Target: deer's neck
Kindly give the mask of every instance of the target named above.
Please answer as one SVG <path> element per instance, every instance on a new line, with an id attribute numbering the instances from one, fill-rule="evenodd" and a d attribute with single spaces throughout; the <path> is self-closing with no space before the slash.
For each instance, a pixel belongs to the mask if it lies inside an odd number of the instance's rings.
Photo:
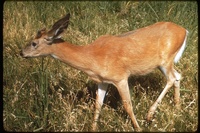
<path id="1" fill-rule="evenodd" d="M 73 67 L 83 71 L 86 69 L 87 69 L 90 64 L 89 60 L 90 61 L 92 60 L 88 59 L 91 57 L 89 56 L 88 55 L 86 51 L 85 46 L 79 46 L 75 45 L 65 42 L 61 43 L 55 44 L 52 45 L 52 51 L 51 55 L 55 58 L 60 60 L 65 63 Z"/>

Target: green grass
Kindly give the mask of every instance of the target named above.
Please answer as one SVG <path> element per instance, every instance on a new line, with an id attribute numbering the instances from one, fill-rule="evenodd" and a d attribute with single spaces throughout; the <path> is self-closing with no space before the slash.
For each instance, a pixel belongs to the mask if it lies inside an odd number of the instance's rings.
<path id="1" fill-rule="evenodd" d="M 78 45 L 85 45 L 90 43 L 100 36 L 106 34 L 116 35 L 152 24 L 159 21 L 171 21 L 186 28 L 189 32 L 188 40 L 186 49 L 180 61 L 176 66 L 177 70 L 182 73 L 181 90 L 181 110 L 177 110 L 174 106 L 173 98 L 174 90 L 172 89 L 167 93 L 161 104 L 158 108 L 152 123 L 148 124 L 146 121 L 146 116 L 149 108 L 159 95 L 166 83 L 165 77 L 157 70 L 145 76 L 137 77 L 130 77 L 129 82 L 130 90 L 132 97 L 133 109 L 139 124 L 144 131 L 172 131 L 189 132 L 197 130 L 198 120 L 198 60 L 197 62 L 198 35 L 197 3 L 186 1 L 182 2 L 152 1 L 120 1 L 106 2 L 108 1 L 85 2 L 71 1 L 43 2 L 37 1 L 33 2 L 17 1 L 7 1 L 4 3 L 3 16 L 3 126 L 6 131 L 60 131 L 90 131 L 93 117 L 95 92 L 97 88 L 96 84 L 92 81 L 83 73 L 66 65 L 59 61 L 49 57 L 29 59 L 27 60 L 20 57 L 19 52 L 35 35 L 38 30 L 44 27 L 50 28 L 52 24 L 67 13 L 71 14 L 70 24 L 67 31 L 63 36 L 65 40 Z M 100 131 L 134 131 L 131 125 L 130 119 L 124 110 L 115 87 L 110 85 L 100 117 L 98 124 Z"/>

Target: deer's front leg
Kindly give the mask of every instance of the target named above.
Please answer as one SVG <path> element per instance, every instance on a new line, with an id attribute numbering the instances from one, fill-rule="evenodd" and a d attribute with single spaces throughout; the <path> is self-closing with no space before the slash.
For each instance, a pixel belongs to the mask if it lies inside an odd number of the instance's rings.
<path id="1" fill-rule="evenodd" d="M 124 107 L 126 111 L 130 117 L 132 121 L 132 123 L 135 129 L 135 131 L 139 131 L 138 132 L 142 131 L 142 130 L 139 125 L 133 112 L 132 104 L 129 90 L 128 82 L 127 80 L 123 80 L 117 84 L 116 85 L 117 88 L 122 100 Z"/>
<path id="2" fill-rule="evenodd" d="M 106 83 L 102 83 L 98 84 L 98 89 L 97 93 L 96 98 L 95 108 L 94 121 L 92 125 L 92 130 L 95 131 L 96 131 L 97 125 L 97 123 L 101 109 L 102 105 L 103 105 L 103 101 L 107 90 L 108 84 Z"/>

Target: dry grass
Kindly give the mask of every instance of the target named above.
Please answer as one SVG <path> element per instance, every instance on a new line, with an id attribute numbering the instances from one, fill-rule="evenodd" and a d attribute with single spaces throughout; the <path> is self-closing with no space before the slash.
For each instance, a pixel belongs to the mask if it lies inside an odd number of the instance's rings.
<path id="1" fill-rule="evenodd" d="M 176 65 L 177 69 L 182 73 L 181 90 L 181 110 L 174 109 L 173 94 L 173 88 L 169 91 L 158 108 L 154 119 L 151 124 L 146 123 L 146 116 L 149 108 L 159 95 L 166 82 L 164 76 L 157 70 L 150 74 L 140 77 L 131 77 L 129 80 L 130 89 L 132 97 L 133 109 L 139 123 L 144 131 L 190 132 L 197 130 L 198 120 L 198 63 L 197 58 L 198 38 L 197 3 L 188 1 L 182 2 L 169 2 L 163 1 L 141 2 L 131 1 L 109 2 L 105 1 L 89 2 L 90 1 L 82 2 L 73 1 L 43 2 L 7 1 L 4 3 L 3 18 L 3 123 L 5 131 L 54 131 L 89 131 L 91 127 L 93 116 L 96 84 L 88 78 L 85 74 L 49 57 L 25 60 L 19 56 L 19 52 L 30 40 L 35 35 L 37 31 L 45 26 L 49 28 L 55 21 L 69 12 L 71 13 L 70 25 L 63 37 L 65 40 L 78 45 L 86 45 L 90 43 L 101 35 L 106 34 L 118 34 L 149 25 L 158 21 L 172 21 L 188 29 L 190 33 L 188 39 L 187 47 L 180 62 Z M 130 119 L 124 110 L 115 87 L 110 85 L 100 117 L 98 124 L 100 131 L 133 131 Z"/>

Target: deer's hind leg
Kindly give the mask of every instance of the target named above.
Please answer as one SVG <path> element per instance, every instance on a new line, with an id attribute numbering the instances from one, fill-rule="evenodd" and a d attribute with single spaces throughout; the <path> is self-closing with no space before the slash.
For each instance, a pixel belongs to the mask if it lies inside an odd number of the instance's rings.
<path id="1" fill-rule="evenodd" d="M 167 83 L 165 87 L 157 99 L 154 103 L 150 108 L 148 112 L 147 119 L 149 121 L 151 121 L 153 117 L 153 115 L 158 106 L 161 102 L 165 95 L 168 91 L 174 84 L 175 88 L 175 93 L 174 100 L 175 98 L 175 103 L 179 103 L 180 89 L 180 77 L 181 77 L 179 73 L 174 69 L 173 62 L 169 63 L 167 64 L 169 65 L 164 66 L 160 66 L 160 70 L 163 72 L 167 79 Z"/>

